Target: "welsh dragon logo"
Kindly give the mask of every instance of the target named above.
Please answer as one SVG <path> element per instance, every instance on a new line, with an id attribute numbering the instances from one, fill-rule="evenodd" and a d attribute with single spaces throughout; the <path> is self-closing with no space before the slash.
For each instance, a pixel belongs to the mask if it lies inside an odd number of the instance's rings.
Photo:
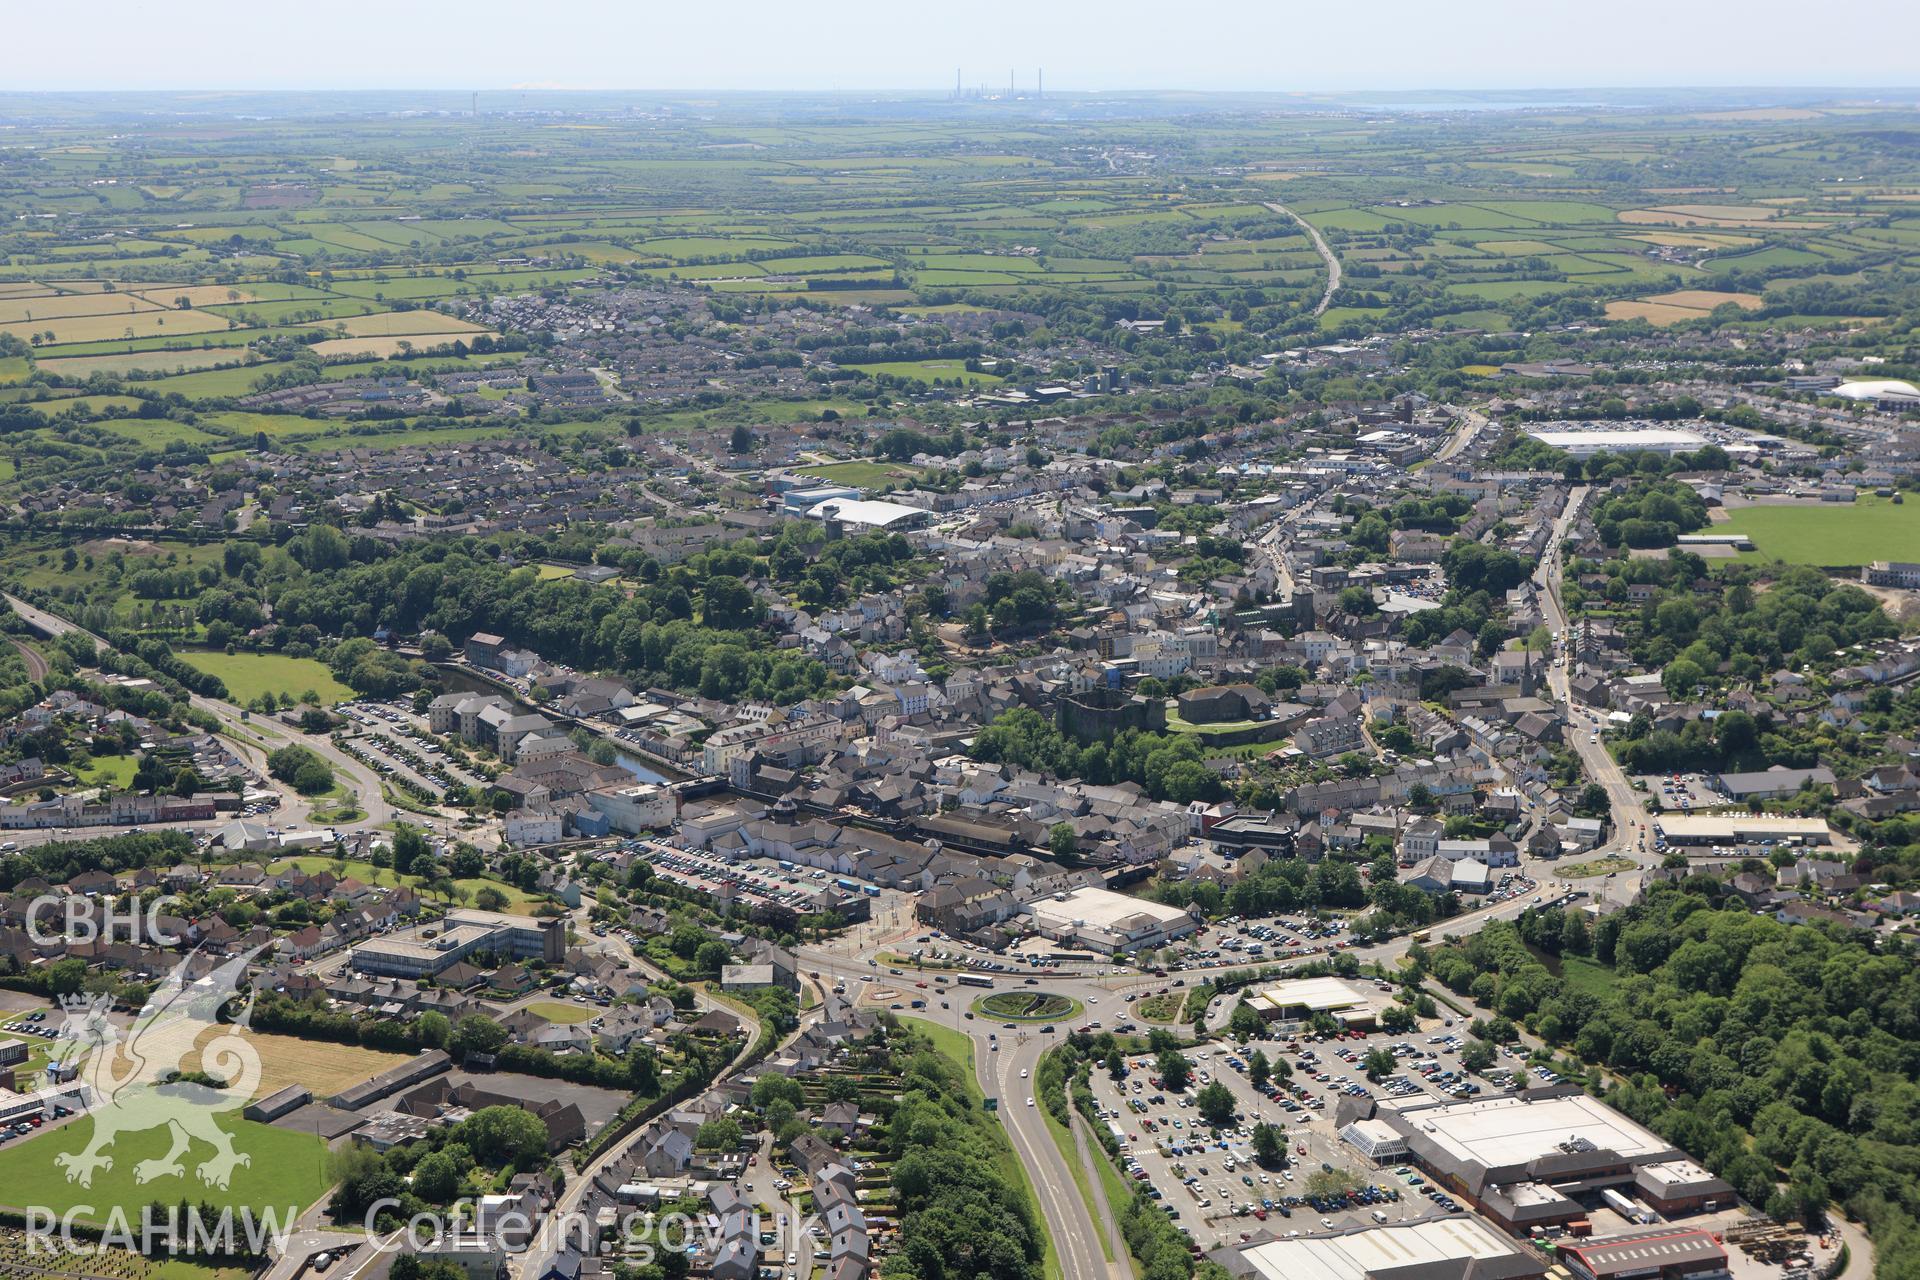
<path id="1" fill-rule="evenodd" d="M 234 1149 L 232 1136 L 215 1122 L 216 1113 L 232 1110 L 250 1100 L 262 1077 L 258 1050 L 245 1038 L 253 1006 L 250 989 L 242 1007 L 223 1024 L 219 1013 L 234 1002 L 253 952 L 229 961 L 196 980 L 186 976 L 192 955 L 176 966 L 125 1030 L 109 1018 L 110 999 L 101 995 L 65 998 L 57 1061 L 81 1060 L 79 1077 L 91 1095 L 92 1138 L 82 1150 L 62 1152 L 54 1158 L 68 1180 L 89 1187 L 96 1169 L 113 1169 L 112 1147 L 121 1135 L 166 1127 L 172 1142 L 164 1156 L 140 1161 L 133 1170 L 137 1184 L 185 1173 L 183 1162 L 197 1142 L 212 1147 L 213 1155 L 194 1168 L 204 1184 L 225 1189 L 237 1167 L 251 1164 L 249 1155 Z M 225 1089 L 174 1077 L 198 1046 L 201 1075 L 225 1081 Z M 217 1026 L 222 1030 L 202 1044 L 202 1037 Z"/>

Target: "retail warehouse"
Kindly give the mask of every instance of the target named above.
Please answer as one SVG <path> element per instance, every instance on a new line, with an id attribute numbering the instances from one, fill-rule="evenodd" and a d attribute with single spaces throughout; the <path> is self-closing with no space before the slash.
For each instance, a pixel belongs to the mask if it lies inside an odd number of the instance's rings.
<path id="1" fill-rule="evenodd" d="M 1343 978 L 1327 976 L 1281 980 L 1259 988 L 1246 998 L 1246 1002 L 1267 1022 L 1284 1026 L 1303 1023 L 1317 1014 L 1326 1014 L 1350 1029 L 1361 1030 L 1373 1028 L 1384 1002 L 1374 990 Z"/>
<path id="2" fill-rule="evenodd" d="M 1186 911 L 1100 888 L 1086 887 L 1028 903 L 1023 909 L 1040 934 L 1054 941 L 1111 953 L 1160 946 L 1193 932 L 1196 922 Z"/>
<path id="3" fill-rule="evenodd" d="M 1668 844 L 1698 846 L 1749 844 L 1766 842 L 1823 845 L 1830 842 L 1831 832 L 1824 818 L 1767 814 L 1684 814 L 1662 813 L 1653 817 L 1655 828 Z"/>
<path id="4" fill-rule="evenodd" d="M 1588 458 L 1602 454 L 1626 451 L 1651 451 L 1669 455 L 1694 452 L 1710 443 L 1707 438 L 1691 430 L 1660 427 L 1634 427 L 1604 428 L 1569 427 L 1530 429 L 1524 433 L 1532 438 L 1577 458 Z"/>
<path id="5" fill-rule="evenodd" d="M 1567 1223 L 1587 1216 L 1581 1199 L 1595 1200 L 1608 1190 L 1637 1198 L 1661 1213 L 1687 1212 L 1732 1200 L 1732 1189 L 1653 1133 L 1575 1087 L 1564 1085 L 1520 1095 L 1397 1110 L 1384 1108 L 1376 1116 L 1404 1137 L 1408 1156 L 1499 1225 L 1518 1234 L 1541 1226 Z"/>

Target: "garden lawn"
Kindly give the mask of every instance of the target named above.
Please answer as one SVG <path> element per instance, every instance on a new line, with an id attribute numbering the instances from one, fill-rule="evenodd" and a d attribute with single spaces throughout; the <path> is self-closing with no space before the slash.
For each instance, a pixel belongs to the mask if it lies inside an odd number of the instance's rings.
<path id="1" fill-rule="evenodd" d="M 138 766 L 136 758 L 130 755 L 110 755 L 106 756 L 93 756 L 86 767 L 71 770 L 80 782 L 88 786 L 108 786 L 118 789 L 129 789 Z"/>
<path id="2" fill-rule="evenodd" d="M 550 1023 L 566 1025 L 590 1021 L 594 1014 L 591 1009 L 571 1004 L 554 1001 L 537 1001 L 526 1006 L 526 1011 L 546 1019 Z"/>
<path id="3" fill-rule="evenodd" d="M 184 651 L 179 655 L 196 669 L 219 677 L 227 686 L 230 701 L 244 705 L 266 694 L 299 696 L 308 691 L 317 692 L 323 704 L 329 705 L 354 698 L 354 691 L 335 679 L 329 668 L 318 660 L 275 654 L 227 653 L 214 651 Z"/>

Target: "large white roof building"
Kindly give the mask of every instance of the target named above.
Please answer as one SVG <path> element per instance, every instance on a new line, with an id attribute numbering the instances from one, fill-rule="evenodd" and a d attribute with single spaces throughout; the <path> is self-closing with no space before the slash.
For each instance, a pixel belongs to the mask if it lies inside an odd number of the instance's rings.
<path id="1" fill-rule="evenodd" d="M 1465 1217 L 1449 1217 L 1409 1224 L 1371 1227 L 1338 1234 L 1282 1239 L 1239 1247 L 1246 1272 L 1263 1280 L 1378 1280 L 1411 1268 L 1420 1268 L 1419 1275 L 1469 1274 L 1487 1277 L 1539 1276 L 1545 1268 L 1479 1220 Z M 1458 1264 L 1457 1271 L 1444 1264 Z"/>
<path id="2" fill-rule="evenodd" d="M 1158 946 L 1194 931 L 1195 920 L 1184 910 L 1095 887 L 1085 887 L 1029 903 L 1023 908 L 1038 932 L 1058 942 L 1081 945 L 1108 952 Z"/>

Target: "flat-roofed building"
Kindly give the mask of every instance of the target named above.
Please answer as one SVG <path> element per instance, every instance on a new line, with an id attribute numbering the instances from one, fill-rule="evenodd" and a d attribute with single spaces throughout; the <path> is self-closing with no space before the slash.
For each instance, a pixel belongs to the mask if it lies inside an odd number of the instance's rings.
<path id="1" fill-rule="evenodd" d="M 1339 976 L 1284 979 L 1259 988 L 1247 997 L 1247 1002 L 1265 1021 L 1285 1026 L 1303 1023 L 1317 1014 L 1325 1014 L 1353 1030 L 1371 1028 L 1377 1020 L 1380 1002 L 1369 989 Z"/>
<path id="2" fill-rule="evenodd" d="M 1051 940 L 1111 952 L 1158 946 L 1191 933 L 1197 927 L 1192 916 L 1184 910 L 1095 887 L 1085 887 L 1028 903 L 1022 909 L 1038 932 Z"/>
<path id="3" fill-rule="evenodd" d="M 1688 1211 L 1732 1200 L 1731 1186 L 1694 1165 L 1660 1137 L 1571 1085 L 1520 1095 L 1381 1111 L 1378 1117 L 1406 1137 L 1408 1155 L 1441 1184 L 1460 1195 L 1502 1228 L 1519 1232 L 1586 1216 L 1580 1197 L 1595 1197 L 1607 1189 L 1627 1188 L 1664 1213 Z"/>
<path id="4" fill-rule="evenodd" d="M 1694 431 L 1680 428 L 1623 426 L 1607 428 L 1551 426 L 1527 429 L 1524 434 L 1577 458 L 1587 458 L 1602 454 L 1629 451 L 1650 451 L 1670 455 L 1697 451 L 1709 443 L 1707 438 Z"/>
<path id="5" fill-rule="evenodd" d="M 440 923 L 404 933 L 377 937 L 355 946 L 349 953 L 350 966 L 358 972 L 417 979 L 436 975 L 478 951 L 492 951 L 506 958 L 557 963 L 565 958 L 566 924 L 564 917 L 547 919 L 481 911 L 452 911 Z"/>
<path id="6" fill-rule="evenodd" d="M 1370 1226 L 1345 1231 L 1255 1242 L 1216 1250 L 1210 1257 L 1236 1276 L 1259 1280 L 1539 1280 L 1545 1273 L 1545 1263 L 1538 1256 L 1523 1250 L 1482 1223 L 1463 1215 L 1406 1224 Z"/>
<path id="7" fill-rule="evenodd" d="M 1832 837 L 1826 819 L 1815 817 L 1799 817 L 1764 813 L 1688 814 L 1660 813 L 1652 818 L 1657 830 L 1670 845 L 1725 845 L 1799 840 L 1808 844 L 1828 844 Z"/>
<path id="8" fill-rule="evenodd" d="M 932 513 L 924 509 L 887 501 L 836 497 L 818 503 L 804 510 L 805 517 L 826 521 L 861 530 L 880 530 L 899 532 L 925 528 L 931 523 Z"/>

